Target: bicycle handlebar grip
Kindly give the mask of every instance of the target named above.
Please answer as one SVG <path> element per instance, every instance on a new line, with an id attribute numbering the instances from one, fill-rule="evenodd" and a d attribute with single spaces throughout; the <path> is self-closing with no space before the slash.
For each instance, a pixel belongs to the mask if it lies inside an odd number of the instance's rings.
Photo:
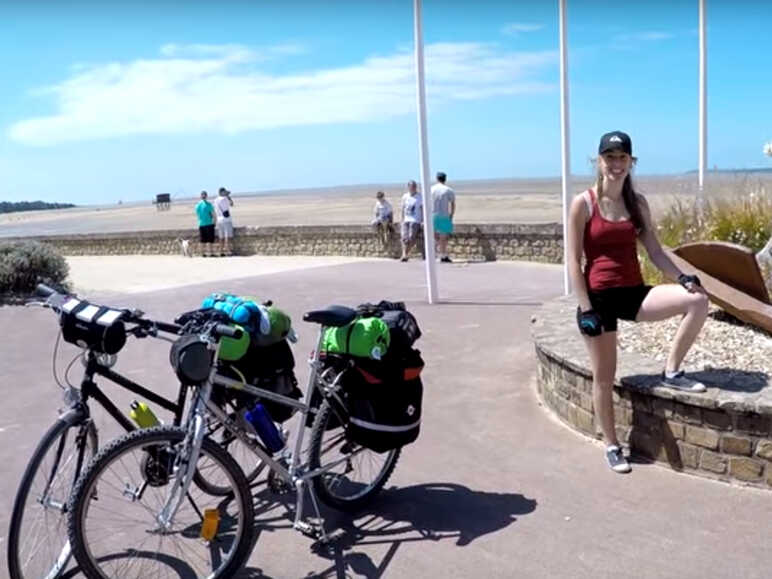
<path id="1" fill-rule="evenodd" d="M 36 287 L 35 292 L 36 295 L 47 298 L 59 292 L 50 287 L 40 282 Z"/>
<path id="2" fill-rule="evenodd" d="M 225 324 L 217 324 L 214 329 L 214 333 L 218 335 L 218 336 L 222 336 L 236 339 L 240 339 L 242 336 L 242 330 Z"/>

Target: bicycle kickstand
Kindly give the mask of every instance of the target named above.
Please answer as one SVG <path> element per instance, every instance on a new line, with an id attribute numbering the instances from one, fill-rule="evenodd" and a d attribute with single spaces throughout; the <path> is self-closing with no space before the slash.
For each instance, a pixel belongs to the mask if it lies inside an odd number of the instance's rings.
<path id="1" fill-rule="evenodd" d="M 324 520 L 321 514 L 315 491 L 312 485 L 306 485 L 305 481 L 301 480 L 297 480 L 295 484 L 297 493 L 297 510 L 295 516 L 295 521 L 293 527 L 305 535 L 315 540 L 315 544 L 326 547 L 331 550 L 333 541 L 338 538 L 327 533 L 325 529 Z M 316 517 L 309 517 L 304 520 L 303 514 L 304 510 L 305 494 L 306 487 L 307 488 Z"/>

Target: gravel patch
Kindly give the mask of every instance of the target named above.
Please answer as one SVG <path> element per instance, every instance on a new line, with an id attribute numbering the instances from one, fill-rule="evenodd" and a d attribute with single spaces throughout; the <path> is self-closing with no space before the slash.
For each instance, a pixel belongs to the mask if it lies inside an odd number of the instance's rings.
<path id="1" fill-rule="evenodd" d="M 711 306 L 708 318 L 695 343 L 687 354 L 683 364 L 684 369 L 692 371 L 721 369 L 734 369 L 751 372 L 756 371 L 772 374 L 772 335 L 764 331 L 748 325 L 734 318 L 719 308 Z M 638 353 L 660 361 L 664 364 L 680 321 L 678 316 L 661 322 L 633 323 L 620 320 L 618 338 L 620 348 L 624 351 Z"/>

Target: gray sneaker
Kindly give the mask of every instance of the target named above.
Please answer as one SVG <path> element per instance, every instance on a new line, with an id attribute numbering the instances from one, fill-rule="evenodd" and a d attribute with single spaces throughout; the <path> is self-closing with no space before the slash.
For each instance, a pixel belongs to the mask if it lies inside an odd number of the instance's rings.
<path id="1" fill-rule="evenodd" d="M 662 382 L 665 386 L 681 390 L 696 392 L 705 392 L 707 389 L 705 385 L 700 382 L 690 378 L 686 377 L 684 371 L 680 371 L 670 378 L 663 371 L 662 378 Z"/>
<path id="2" fill-rule="evenodd" d="M 620 447 L 615 445 L 607 446 L 606 453 L 606 458 L 610 468 L 618 473 L 630 473 L 631 468 Z"/>

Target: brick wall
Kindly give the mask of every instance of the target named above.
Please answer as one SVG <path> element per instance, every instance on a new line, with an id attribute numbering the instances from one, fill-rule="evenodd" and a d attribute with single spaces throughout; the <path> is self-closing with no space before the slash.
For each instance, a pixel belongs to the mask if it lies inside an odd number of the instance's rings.
<path id="1" fill-rule="evenodd" d="M 371 229 L 365 226 L 287 226 L 283 227 L 251 227 L 237 228 L 234 240 L 235 253 L 242 255 L 329 255 L 398 257 L 400 250 L 399 236 L 395 231 L 390 246 L 383 248 Z M 560 224 L 460 224 L 449 242 L 449 252 L 452 258 L 477 261 L 508 260 L 523 260 L 560 263 L 562 259 L 562 228 Z M 102 234 L 40 236 L 31 238 L 51 244 L 65 255 L 173 254 L 181 252 L 178 239 L 191 239 L 190 249 L 196 254 L 200 254 L 197 238 L 197 230 L 168 230 Z"/>

